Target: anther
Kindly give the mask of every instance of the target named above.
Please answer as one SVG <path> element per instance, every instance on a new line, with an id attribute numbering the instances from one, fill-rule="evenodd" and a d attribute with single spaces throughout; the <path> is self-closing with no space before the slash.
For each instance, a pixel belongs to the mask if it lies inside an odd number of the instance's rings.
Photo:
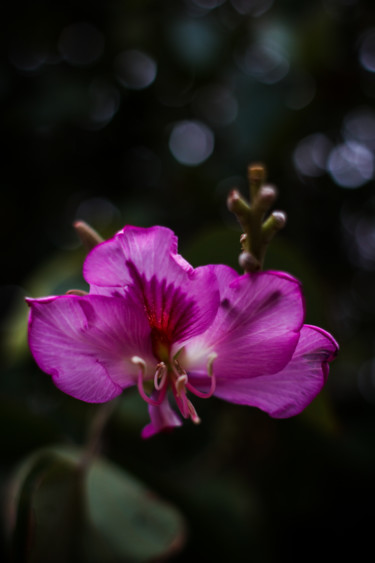
<path id="1" fill-rule="evenodd" d="M 168 371 L 165 362 L 161 362 L 157 365 L 154 377 L 154 386 L 156 390 L 159 390 L 163 388 L 165 384 L 167 377 L 167 375 Z"/>
<path id="2" fill-rule="evenodd" d="M 186 384 L 187 384 L 188 380 L 188 378 L 186 374 L 181 374 L 177 379 L 175 384 L 177 395 L 177 396 L 181 396 L 182 393 L 184 393 Z"/>
<path id="3" fill-rule="evenodd" d="M 184 370 L 180 364 L 177 359 L 174 359 L 174 370 L 177 375 L 186 375 L 186 371 Z"/>
<path id="4" fill-rule="evenodd" d="M 187 404 L 190 417 L 193 423 L 198 424 L 202 421 L 201 420 L 198 415 L 192 403 L 187 398 Z"/>
<path id="5" fill-rule="evenodd" d="M 131 362 L 136 365 L 138 365 L 145 373 L 146 367 L 146 362 L 141 358 L 137 356 L 133 356 L 131 359 Z"/>
<path id="6" fill-rule="evenodd" d="M 212 377 L 213 377 L 213 364 L 214 360 L 218 357 L 218 354 L 215 352 L 211 352 L 213 353 L 210 353 L 207 359 L 207 371 L 209 376 Z"/>

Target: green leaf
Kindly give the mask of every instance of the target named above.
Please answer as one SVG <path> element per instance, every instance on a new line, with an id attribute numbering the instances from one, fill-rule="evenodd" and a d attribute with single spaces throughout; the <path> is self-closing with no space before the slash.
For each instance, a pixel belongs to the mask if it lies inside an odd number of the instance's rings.
<path id="1" fill-rule="evenodd" d="M 113 554 L 126 561 L 148 561 L 157 557 L 166 556 L 182 546 L 184 539 L 184 524 L 181 516 L 174 508 L 163 502 L 151 492 L 138 480 L 111 464 L 102 460 L 98 460 L 92 464 L 87 477 L 88 510 L 92 524 L 101 538 L 103 545 L 107 544 Z M 91 550 L 90 561 L 103 561 L 100 555 L 94 558 L 95 554 Z M 92 540 L 92 531 L 90 536 Z"/>
<path id="2" fill-rule="evenodd" d="M 82 471 L 74 457 L 67 456 L 58 451 L 46 449 L 39 451 L 26 460 L 17 471 L 12 484 L 8 505 L 9 514 L 15 516 L 11 527 L 11 548 L 13 560 L 17 562 L 38 563 L 53 561 L 57 563 L 78 560 L 76 556 L 80 551 L 80 534 L 83 524 Z"/>
<path id="3" fill-rule="evenodd" d="M 52 448 L 38 451 L 26 460 L 17 471 L 13 479 L 7 504 L 10 541 L 13 560 L 18 563 L 61 563 L 78 561 L 88 563 L 145 562 L 172 554 L 184 544 L 184 521 L 177 510 L 158 498 L 139 481 L 119 468 L 101 459 L 95 459 L 88 464 L 83 451 L 71 448 Z"/>

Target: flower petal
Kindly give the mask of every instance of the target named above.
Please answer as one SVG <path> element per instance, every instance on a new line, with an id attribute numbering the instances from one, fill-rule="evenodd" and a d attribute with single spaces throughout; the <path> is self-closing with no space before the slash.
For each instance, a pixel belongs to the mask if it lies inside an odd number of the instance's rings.
<path id="1" fill-rule="evenodd" d="M 144 439 L 150 437 L 159 432 L 174 428 L 182 425 L 181 419 L 170 406 L 167 395 L 159 406 L 154 406 L 150 405 L 148 406 L 151 422 L 143 428 L 141 435 Z"/>
<path id="2" fill-rule="evenodd" d="M 276 418 L 286 418 L 300 413 L 319 393 L 327 379 L 329 368 L 329 362 L 335 358 L 338 350 L 338 345 L 331 335 L 318 327 L 306 325 L 302 328 L 298 344 L 292 359 L 286 367 L 278 373 L 254 378 L 235 380 L 229 379 L 217 381 L 215 395 L 230 402 L 257 407 Z"/>
<path id="3" fill-rule="evenodd" d="M 126 227 L 112 239 L 98 246 L 88 255 L 84 267 L 84 274 L 87 281 L 92 284 L 90 292 L 114 295 L 127 295 L 136 303 L 145 308 L 151 328 L 170 346 L 174 343 L 180 343 L 207 330 L 216 314 L 219 303 L 219 295 L 213 266 L 206 266 L 194 269 L 177 253 L 177 239 L 169 229 L 158 227 L 146 229 L 134 227 Z"/>
<path id="4" fill-rule="evenodd" d="M 277 272 L 264 272 L 240 276 L 226 266 L 216 266 L 215 270 L 218 279 L 220 292 L 220 306 L 217 316 L 207 332 L 186 344 L 181 362 L 188 371 L 198 376 L 198 371 L 205 372 L 205 365 L 209 353 L 215 352 L 217 357 L 214 363 L 214 370 L 217 378 L 231 379 L 255 377 L 278 372 L 290 361 L 297 344 L 304 317 L 304 304 L 300 283 L 290 276 Z"/>
<path id="5" fill-rule="evenodd" d="M 133 385 L 136 381 L 139 368 L 130 361 L 135 354 L 141 357 L 149 364 L 151 378 L 156 360 L 152 355 L 150 339 L 150 329 L 143 311 L 138 309 L 131 303 L 127 303 L 124 299 L 90 295 L 81 297 L 70 295 L 66 296 L 27 300 L 31 308 L 29 327 L 29 345 L 35 360 L 41 369 L 51 375 L 56 386 L 73 397 L 89 402 L 104 402 L 120 394 L 123 388 Z"/>
<path id="6" fill-rule="evenodd" d="M 128 269 L 129 264 L 137 270 L 138 274 L 150 279 L 157 273 L 162 274 L 169 272 L 171 276 L 179 274 L 181 269 L 187 273 L 194 269 L 182 257 L 177 255 L 177 238 L 170 229 L 158 226 L 146 228 L 126 226 L 112 238 L 96 246 L 88 255 L 85 261 L 83 269 L 84 276 L 87 282 L 96 286 L 107 287 L 123 287 L 133 282 L 133 271 Z M 176 260 L 173 255 L 179 256 Z"/>

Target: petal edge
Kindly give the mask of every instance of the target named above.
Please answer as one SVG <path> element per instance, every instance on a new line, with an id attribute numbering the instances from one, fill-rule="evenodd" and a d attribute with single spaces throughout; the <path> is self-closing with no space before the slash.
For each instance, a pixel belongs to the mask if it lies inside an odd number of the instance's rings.
<path id="1" fill-rule="evenodd" d="M 338 345 L 331 335 L 322 329 L 305 324 L 301 331 L 301 336 L 292 359 L 285 368 L 278 373 L 244 380 L 222 380 L 218 381 L 215 395 L 230 402 L 258 407 L 275 418 L 285 418 L 299 414 L 316 396 L 320 392 L 326 381 L 329 368 L 329 362 L 335 358 L 338 350 Z"/>

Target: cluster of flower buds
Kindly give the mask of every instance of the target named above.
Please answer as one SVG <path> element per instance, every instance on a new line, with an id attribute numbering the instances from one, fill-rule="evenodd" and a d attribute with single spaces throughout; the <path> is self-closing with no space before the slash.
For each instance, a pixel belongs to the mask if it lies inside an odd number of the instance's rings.
<path id="1" fill-rule="evenodd" d="M 281 211 L 273 211 L 266 219 L 266 216 L 277 197 L 277 191 L 275 187 L 264 183 L 266 174 L 265 167 L 261 164 L 254 164 L 249 166 L 248 171 L 248 175 L 250 191 L 250 203 L 248 203 L 236 189 L 232 190 L 229 195 L 227 201 L 229 210 L 236 215 L 244 232 L 241 237 L 242 253 L 240 254 L 239 261 L 241 267 L 246 272 L 255 272 L 262 269 L 267 246 L 277 232 L 286 225 L 286 214 Z"/>

